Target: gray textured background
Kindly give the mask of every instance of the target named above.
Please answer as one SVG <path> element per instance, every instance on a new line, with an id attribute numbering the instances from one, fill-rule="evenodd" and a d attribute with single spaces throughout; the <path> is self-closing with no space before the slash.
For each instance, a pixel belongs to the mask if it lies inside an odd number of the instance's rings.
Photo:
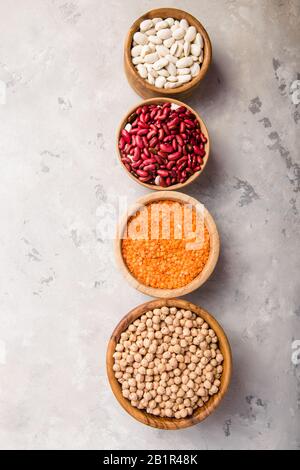
<path id="1" fill-rule="evenodd" d="M 114 195 L 126 195 L 132 201 L 146 192 L 128 178 L 118 164 L 115 151 L 115 130 L 124 113 L 140 100 L 127 83 L 122 67 L 122 49 L 125 33 L 134 19 L 149 9 L 162 6 L 161 1 L 46 0 L 8 1 L 0 0 L 0 77 L 2 88 L 0 139 L 1 176 L 0 193 L 1 224 L 0 241 L 0 448 L 148 448 L 193 449 L 236 448 L 261 449 L 300 448 L 300 369 L 291 360 L 293 340 L 300 339 L 299 260 L 299 205 L 300 183 L 299 140 L 300 110 L 293 88 L 300 77 L 299 48 L 300 1 L 268 0 L 184 0 L 166 2 L 187 10 L 199 18 L 207 28 L 213 44 L 213 62 L 209 74 L 189 103 L 197 109 L 206 121 L 212 140 L 211 160 L 199 181 L 185 191 L 203 201 L 215 218 L 221 235 L 222 253 L 214 275 L 203 288 L 188 297 L 214 314 L 228 333 L 233 348 L 234 372 L 230 391 L 217 411 L 200 425 L 183 431 L 165 432 L 144 427 L 125 414 L 112 396 L 105 376 L 105 348 L 112 329 L 126 312 L 147 298 L 127 285 L 115 268 L 112 258 L 112 243 L 97 236 L 98 211 Z"/>

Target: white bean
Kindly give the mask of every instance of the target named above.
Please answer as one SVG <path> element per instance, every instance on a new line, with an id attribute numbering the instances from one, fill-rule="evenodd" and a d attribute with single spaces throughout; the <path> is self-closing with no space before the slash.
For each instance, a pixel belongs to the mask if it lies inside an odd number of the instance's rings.
<path id="1" fill-rule="evenodd" d="M 143 21 L 140 24 L 140 28 L 141 32 L 144 32 L 148 30 L 153 27 L 153 21 L 151 19 L 147 19 Z"/>
<path id="2" fill-rule="evenodd" d="M 173 75 L 171 75 L 167 77 L 167 81 L 175 83 L 173 82 L 177 82 L 177 77 Z"/>
<path id="3" fill-rule="evenodd" d="M 201 46 L 198 44 L 192 44 L 191 47 L 191 54 L 194 56 L 198 56 L 196 57 L 200 56 L 201 50 Z"/>
<path id="4" fill-rule="evenodd" d="M 158 45 L 157 44 L 156 49 L 157 52 L 160 57 L 165 57 L 168 53 L 169 55 L 169 49 L 166 47 L 162 45 Z"/>
<path id="5" fill-rule="evenodd" d="M 175 55 L 178 45 L 178 43 L 176 42 L 174 42 L 170 49 L 170 53 L 173 57 Z"/>
<path id="6" fill-rule="evenodd" d="M 190 69 L 192 77 L 195 77 L 200 72 L 200 68 L 199 64 L 195 62 Z"/>
<path id="7" fill-rule="evenodd" d="M 173 82 L 167 81 L 165 85 L 163 86 L 167 89 L 172 89 L 176 88 L 181 85 L 181 84 L 177 82 Z"/>
<path id="8" fill-rule="evenodd" d="M 169 53 L 166 57 L 166 60 L 167 58 L 170 64 L 170 62 L 173 63 L 175 65 L 176 65 L 177 59 L 177 58 L 170 54 Z"/>
<path id="9" fill-rule="evenodd" d="M 168 28 L 169 25 L 168 24 L 166 21 L 163 20 L 158 22 L 155 24 L 155 28 L 157 32 L 158 31 L 162 29 Z"/>
<path id="10" fill-rule="evenodd" d="M 168 65 L 168 59 L 164 57 L 162 58 L 161 58 L 154 63 L 153 68 L 157 71 L 163 68 L 167 65 Z"/>
<path id="11" fill-rule="evenodd" d="M 149 45 L 148 44 L 143 46 L 142 45 L 142 50 L 140 54 L 142 58 L 143 57 L 144 58 L 147 54 L 151 52 L 151 49 Z"/>
<path id="12" fill-rule="evenodd" d="M 186 83 L 190 81 L 191 79 L 191 74 L 186 74 L 188 75 L 178 75 L 178 82 L 181 83 Z"/>
<path id="13" fill-rule="evenodd" d="M 177 73 L 177 69 L 175 65 L 171 62 L 170 61 L 166 68 L 170 75 L 175 76 L 176 76 Z"/>
<path id="14" fill-rule="evenodd" d="M 167 78 L 169 75 L 168 71 L 164 68 L 158 71 L 158 75 L 163 76 Z"/>
<path id="15" fill-rule="evenodd" d="M 147 54 L 144 59 L 145 63 L 151 64 L 156 62 L 159 58 L 159 56 L 157 52 L 153 52 L 155 53 Z"/>
<path id="16" fill-rule="evenodd" d="M 187 30 L 189 26 L 189 25 L 186 19 L 181 19 L 179 24 L 181 25 L 179 26 L 185 30 Z"/>
<path id="17" fill-rule="evenodd" d="M 170 27 L 173 25 L 175 20 L 173 20 L 175 19 L 170 17 L 165 20 L 168 24 L 169 28 Z"/>
<path id="18" fill-rule="evenodd" d="M 136 32 L 133 37 L 134 40 L 137 44 L 144 45 L 148 43 L 148 37 L 144 34 L 140 32 Z"/>
<path id="19" fill-rule="evenodd" d="M 166 82 L 166 78 L 162 76 L 160 76 L 156 78 L 155 82 L 155 86 L 159 88 L 163 88 Z"/>
<path id="20" fill-rule="evenodd" d="M 180 58 L 183 52 L 183 45 L 181 43 L 177 43 L 177 49 L 175 55 L 178 58 Z"/>
<path id="21" fill-rule="evenodd" d="M 203 45 L 203 39 L 200 33 L 198 33 L 197 32 L 196 37 L 194 41 L 195 44 L 199 44 L 201 47 L 202 49 Z"/>
<path id="22" fill-rule="evenodd" d="M 186 41 L 184 43 L 184 53 L 185 57 L 188 57 L 190 53 L 191 49 L 191 45 L 190 42 Z"/>
<path id="23" fill-rule="evenodd" d="M 162 44 L 162 40 L 158 37 L 156 35 L 152 35 L 148 37 L 150 42 L 157 45 L 160 44 Z"/>
<path id="24" fill-rule="evenodd" d="M 182 68 L 191 67 L 193 65 L 193 61 L 192 57 L 184 57 L 180 59 L 176 62 L 177 69 L 178 68 Z"/>
<path id="25" fill-rule="evenodd" d="M 188 67 L 180 69 L 178 69 L 177 72 L 178 75 L 185 75 L 190 73 L 190 68 Z"/>
<path id="26" fill-rule="evenodd" d="M 173 30 L 173 35 L 174 39 L 181 39 L 183 38 L 185 34 L 185 30 L 183 28 L 179 28 L 174 31 Z"/>
<path id="27" fill-rule="evenodd" d="M 155 80 L 153 76 L 149 73 L 148 72 L 148 76 L 147 81 L 152 85 L 156 84 L 155 83 Z"/>
<path id="28" fill-rule="evenodd" d="M 165 40 L 170 38 L 171 36 L 172 38 L 172 33 L 170 29 L 168 28 L 164 29 L 162 29 L 157 32 L 157 35 L 160 39 Z"/>
<path id="29" fill-rule="evenodd" d="M 138 45 L 134 46 L 131 50 L 131 55 L 132 57 L 136 57 L 140 55 L 143 48 L 143 46 L 141 45 Z"/>
<path id="30" fill-rule="evenodd" d="M 171 37 L 169 38 L 164 40 L 163 42 L 164 46 L 170 49 L 170 47 L 174 44 L 175 40 L 173 37 Z"/>
<path id="31" fill-rule="evenodd" d="M 191 26 L 185 18 L 178 20 L 170 17 L 166 19 L 158 18 L 147 18 L 142 21 L 139 26 L 139 30 L 134 33 L 133 38 L 131 52 L 131 59 L 136 68 L 139 75 L 149 83 L 160 88 L 176 88 L 189 81 L 194 77 L 199 74 L 203 60 L 203 38 L 197 30 L 195 26 Z M 169 324 L 166 329 L 171 328 L 175 331 L 175 326 Z"/>
<path id="32" fill-rule="evenodd" d="M 144 59 L 140 56 L 136 57 L 135 56 L 132 60 L 132 63 L 135 65 L 142 64 L 144 61 Z"/>
<path id="33" fill-rule="evenodd" d="M 147 32 L 146 30 L 146 35 L 148 36 L 157 34 L 156 33 L 156 32 L 155 28 L 153 28 L 149 29 Z"/>
<path id="34" fill-rule="evenodd" d="M 148 74 L 148 72 L 146 68 L 143 64 L 139 64 L 137 67 L 138 72 L 141 77 L 143 78 L 147 78 Z"/>
<path id="35" fill-rule="evenodd" d="M 196 38 L 197 32 L 195 27 L 193 26 L 189 26 L 187 30 L 184 38 L 186 42 L 187 41 L 192 42 Z"/>
<path id="36" fill-rule="evenodd" d="M 155 26 L 156 24 L 157 23 L 162 21 L 162 18 L 153 18 L 152 21 Z"/>

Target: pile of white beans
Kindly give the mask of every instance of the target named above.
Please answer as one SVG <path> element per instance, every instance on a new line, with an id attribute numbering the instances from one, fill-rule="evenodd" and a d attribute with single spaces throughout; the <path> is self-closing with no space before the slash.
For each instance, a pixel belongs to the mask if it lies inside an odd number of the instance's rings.
<path id="1" fill-rule="evenodd" d="M 160 18 L 154 18 L 145 20 L 140 23 L 140 30 L 133 35 L 133 42 L 131 52 L 132 62 L 136 68 L 139 75 L 149 83 L 159 88 L 163 88 L 170 89 L 179 87 L 199 74 L 201 65 L 203 61 L 203 39 L 200 33 L 184 19 L 179 21 L 172 18 L 168 18 L 164 20 Z"/>
<path id="2" fill-rule="evenodd" d="M 194 410 L 204 405 L 210 397 L 218 392 L 221 382 L 223 356 L 218 345 L 218 338 L 213 330 L 202 318 L 191 311 L 166 306 L 145 313 L 131 324 L 121 335 L 120 339 L 115 348 L 113 369 L 116 377 L 121 385 L 123 396 L 129 400 L 133 406 L 157 416 L 173 418 L 184 418 L 193 414 Z"/>

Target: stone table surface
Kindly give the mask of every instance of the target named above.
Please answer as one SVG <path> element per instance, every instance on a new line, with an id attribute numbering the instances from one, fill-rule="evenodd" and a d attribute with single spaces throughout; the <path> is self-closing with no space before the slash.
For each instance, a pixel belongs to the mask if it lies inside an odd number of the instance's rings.
<path id="1" fill-rule="evenodd" d="M 234 369 L 230 390 L 219 408 L 204 422 L 187 430 L 168 432 L 148 428 L 135 421 L 120 408 L 109 389 L 105 369 L 106 345 L 113 328 L 125 313 L 148 298 L 127 285 L 114 264 L 111 235 L 103 236 L 103 222 L 110 222 L 113 228 L 118 199 L 133 201 L 147 192 L 128 178 L 118 163 L 115 148 L 115 131 L 124 113 L 140 99 L 128 85 L 122 66 L 122 50 L 124 37 L 133 20 L 149 9 L 161 6 L 159 1 L 139 0 L 53 0 L 10 3 L 0 0 L 0 152 L 2 171 L 0 190 L 1 231 L 0 267 L 0 447 L 14 449 L 89 449 L 263 449 L 300 448 L 300 380 L 299 351 L 300 329 L 299 269 L 300 189 L 299 132 L 300 119 L 299 1 L 267 0 L 181 0 L 168 3 L 193 13 L 206 26 L 213 44 L 213 62 L 209 73 L 197 92 L 188 101 L 206 121 L 212 140 L 211 159 L 203 175 L 186 192 L 203 202 L 215 218 L 221 237 L 222 251 L 215 273 L 203 287 L 187 297 L 214 314 L 226 330 L 232 346 Z"/>

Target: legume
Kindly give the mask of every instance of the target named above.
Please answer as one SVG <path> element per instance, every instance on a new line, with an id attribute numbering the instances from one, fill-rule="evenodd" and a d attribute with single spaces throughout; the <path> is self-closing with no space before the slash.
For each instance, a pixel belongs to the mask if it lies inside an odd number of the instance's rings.
<path id="1" fill-rule="evenodd" d="M 139 75 L 149 83 L 157 88 L 174 89 L 190 81 L 200 73 L 200 69 L 203 61 L 203 39 L 200 33 L 184 19 L 179 21 L 172 18 L 168 18 L 164 20 L 160 18 L 153 18 L 141 22 L 139 31 L 134 34 L 131 52 L 132 62 L 136 68 Z"/>
<path id="2" fill-rule="evenodd" d="M 147 312 L 135 321 L 122 333 L 115 350 L 113 370 L 118 381 L 121 385 L 123 396 L 129 400 L 132 406 L 157 416 L 173 418 L 184 418 L 193 414 L 196 409 L 203 406 L 212 396 L 218 393 L 221 382 L 223 357 L 218 344 L 218 338 L 215 333 L 203 319 L 191 311 L 164 306 Z"/>
<path id="3" fill-rule="evenodd" d="M 119 146 L 122 162 L 128 171 L 141 181 L 151 184 L 165 187 L 184 182 L 196 172 L 201 170 L 206 153 L 205 145 L 207 140 L 201 130 L 199 122 L 194 114 L 184 106 L 179 106 L 167 102 L 163 104 L 145 105 L 137 108 L 135 112 L 129 118 L 119 137 Z"/>
<path id="4" fill-rule="evenodd" d="M 141 283 L 147 286 L 163 289 L 175 289 L 189 284 L 204 268 L 209 256 L 210 248 L 210 239 L 208 229 L 200 223 L 195 208 L 191 208 L 191 229 L 186 234 L 187 222 L 186 209 L 185 204 L 169 200 L 150 203 L 128 220 L 127 227 L 127 238 L 122 240 L 122 256 L 127 267 L 133 276 Z M 197 247 L 190 244 L 198 242 Z"/>

